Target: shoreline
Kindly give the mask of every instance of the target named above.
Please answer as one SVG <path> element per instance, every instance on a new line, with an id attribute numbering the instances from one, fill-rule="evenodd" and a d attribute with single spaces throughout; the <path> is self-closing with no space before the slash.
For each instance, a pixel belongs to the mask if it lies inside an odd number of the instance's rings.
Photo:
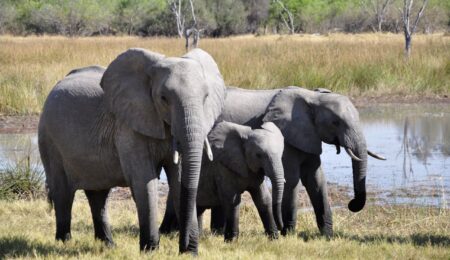
<path id="1" fill-rule="evenodd" d="M 357 108 L 361 108 L 375 106 L 405 105 L 425 104 L 440 105 L 450 104 L 450 93 L 449 95 L 433 96 L 420 96 L 414 95 L 408 96 L 392 95 L 370 96 L 349 97 Z M 15 115 L 1 114 L 0 112 L 0 134 L 15 134 L 36 133 L 39 119 L 39 114 L 29 115 Z"/>

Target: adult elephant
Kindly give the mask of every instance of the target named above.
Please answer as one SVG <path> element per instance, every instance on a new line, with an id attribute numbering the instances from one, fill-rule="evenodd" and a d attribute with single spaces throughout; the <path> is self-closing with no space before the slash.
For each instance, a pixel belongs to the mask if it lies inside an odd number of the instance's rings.
<path id="1" fill-rule="evenodd" d="M 200 49 L 195 49 L 180 58 L 168 57 L 142 49 L 130 49 L 120 55 L 105 69 L 95 66 L 78 69 L 71 72 L 53 88 L 45 102 L 38 129 L 39 147 L 46 174 L 49 200 L 54 204 L 56 219 L 56 239 L 65 241 L 70 238 L 71 209 L 75 191 L 79 189 L 85 190 L 91 209 L 95 231 L 95 237 L 109 244 L 113 243 L 106 212 L 106 201 L 110 188 L 117 186 L 130 186 L 137 207 L 140 232 L 140 250 L 153 250 L 159 246 L 159 233 L 157 227 L 158 175 L 163 166 L 170 175 L 178 174 L 178 167 L 171 158 L 181 152 L 182 162 L 180 217 L 181 221 L 180 252 L 190 251 L 197 254 L 198 240 L 198 227 L 196 217 L 196 196 L 204 144 L 209 148 L 206 137 L 222 110 L 225 88 L 219 69 L 211 56 Z"/>
<path id="2" fill-rule="evenodd" d="M 351 211 L 358 212 L 364 207 L 366 199 L 365 183 L 367 170 L 367 154 L 379 159 L 383 158 L 367 150 L 365 138 L 360 124 L 357 110 L 348 98 L 325 89 L 318 89 L 313 91 L 297 87 L 289 87 L 284 89 L 264 90 L 248 90 L 237 88 L 228 88 L 223 112 L 221 119 L 253 127 L 257 127 L 264 123 L 270 121 L 276 124 L 285 137 L 285 148 L 283 156 L 283 164 L 286 181 L 282 203 L 282 209 L 283 225 L 282 234 L 295 230 L 297 211 L 297 205 L 296 201 L 300 180 L 304 186 L 309 196 L 315 212 L 318 228 L 323 235 L 332 236 L 333 232 L 332 223 L 332 215 L 327 195 L 326 181 L 322 171 L 320 155 L 322 151 L 322 142 L 335 145 L 339 155 L 342 146 L 352 159 L 353 181 L 355 196 L 348 206 Z M 220 231 L 223 226 L 223 220 L 219 208 L 212 212 L 212 228 Z M 171 217 L 173 209 L 169 209 L 163 222 L 162 230 L 170 230 Z"/>

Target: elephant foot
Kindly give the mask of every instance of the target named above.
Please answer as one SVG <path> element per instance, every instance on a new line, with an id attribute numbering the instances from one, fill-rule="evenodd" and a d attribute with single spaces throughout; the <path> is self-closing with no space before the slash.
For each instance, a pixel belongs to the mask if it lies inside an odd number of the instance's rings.
<path id="1" fill-rule="evenodd" d="M 186 248 L 180 248 L 179 252 L 181 256 L 182 253 L 183 254 L 189 254 L 195 257 L 198 256 L 198 247 L 189 246 Z"/>
<path id="2" fill-rule="evenodd" d="M 57 241 L 61 241 L 65 243 L 66 242 L 70 240 L 71 240 L 72 236 L 71 238 L 71 233 L 66 233 L 62 234 L 56 234 L 56 239 Z"/>
<path id="3" fill-rule="evenodd" d="M 159 247 L 159 238 L 156 242 L 154 241 L 146 242 L 140 241 L 140 250 L 144 252 L 151 252 L 157 250 Z"/>
<path id="4" fill-rule="evenodd" d="M 112 241 L 103 241 L 104 245 L 109 248 L 115 248 L 116 246 L 116 244 Z"/>
<path id="5" fill-rule="evenodd" d="M 235 241 L 238 239 L 239 233 L 237 232 L 231 232 L 229 233 L 225 233 L 224 237 L 224 241 L 228 243 Z"/>
<path id="6" fill-rule="evenodd" d="M 321 228 L 320 231 L 321 235 L 325 237 L 328 241 L 329 240 L 334 236 L 332 227 L 323 227 L 325 228 Z"/>
<path id="7" fill-rule="evenodd" d="M 295 226 L 287 226 L 283 227 L 283 228 L 281 232 L 281 235 L 285 236 L 289 234 L 294 234 L 295 232 Z"/>
<path id="8" fill-rule="evenodd" d="M 224 235 L 224 233 L 223 228 L 211 228 L 211 231 L 212 235 L 217 235 L 215 236 L 220 235 Z"/>
<path id="9" fill-rule="evenodd" d="M 279 236 L 278 232 L 274 232 L 272 231 L 270 232 L 266 232 L 267 237 L 268 235 L 269 240 L 275 240 L 279 238 Z"/>

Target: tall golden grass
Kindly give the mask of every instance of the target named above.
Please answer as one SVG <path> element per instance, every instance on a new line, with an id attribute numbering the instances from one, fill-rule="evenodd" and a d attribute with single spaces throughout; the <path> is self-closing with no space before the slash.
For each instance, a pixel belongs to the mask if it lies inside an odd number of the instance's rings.
<path id="1" fill-rule="evenodd" d="M 202 39 L 199 46 L 211 54 L 218 63 L 227 85 L 258 89 L 280 87 L 292 85 L 303 86 L 310 88 L 323 87 L 352 96 L 383 95 L 432 96 L 450 93 L 450 37 L 441 34 L 431 35 L 418 35 L 413 38 L 412 58 L 406 63 L 403 54 L 403 36 L 391 34 L 363 34 L 359 35 L 333 34 L 327 36 L 305 35 L 283 36 L 277 35 L 257 37 L 253 36 L 243 36 L 215 39 Z M 45 37 L 22 37 L 0 36 L 0 113 L 13 114 L 28 114 L 39 113 L 47 94 L 57 81 L 63 78 L 71 69 L 95 64 L 106 66 L 120 53 L 131 47 L 141 47 L 171 56 L 178 56 L 184 54 L 184 41 L 176 38 L 101 37 L 84 38 Z"/>

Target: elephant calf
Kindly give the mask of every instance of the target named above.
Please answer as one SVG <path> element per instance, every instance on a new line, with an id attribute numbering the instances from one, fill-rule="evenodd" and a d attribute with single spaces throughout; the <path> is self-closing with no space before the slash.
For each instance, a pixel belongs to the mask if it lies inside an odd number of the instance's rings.
<path id="1" fill-rule="evenodd" d="M 278 238 L 278 231 L 282 226 L 281 203 L 284 186 L 284 174 L 282 164 L 282 157 L 284 146 L 284 139 L 279 129 L 271 122 L 264 123 L 261 129 L 251 129 L 250 127 L 228 122 L 221 122 L 216 125 L 208 136 L 214 156 L 214 161 L 203 160 L 197 199 L 197 206 L 199 219 L 206 208 L 222 206 L 225 213 L 225 241 L 230 241 L 238 237 L 239 209 L 242 193 L 248 190 L 257 208 L 265 229 L 266 234 L 271 238 Z M 264 183 L 264 176 L 269 177 L 272 183 L 273 201 L 267 186 Z"/>

